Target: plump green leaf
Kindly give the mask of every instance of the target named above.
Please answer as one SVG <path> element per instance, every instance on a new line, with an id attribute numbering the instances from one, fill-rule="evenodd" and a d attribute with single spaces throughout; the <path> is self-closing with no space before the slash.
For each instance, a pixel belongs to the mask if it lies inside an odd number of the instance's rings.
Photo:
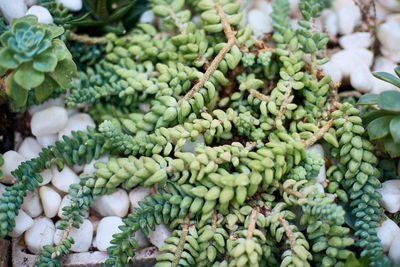
<path id="1" fill-rule="evenodd" d="M 35 56 L 33 66 L 34 69 L 41 72 L 49 72 L 54 71 L 57 65 L 57 57 L 50 52 L 45 51 L 45 52 L 39 55 Z"/>
<path id="2" fill-rule="evenodd" d="M 77 69 L 75 64 L 72 60 L 67 58 L 59 62 L 58 63 L 56 68 L 54 72 L 52 72 L 54 78 L 62 88 L 66 89 L 71 87 L 71 79 L 76 75 Z"/>
<path id="3" fill-rule="evenodd" d="M 32 63 L 23 63 L 16 71 L 14 77 L 15 81 L 21 86 L 26 89 L 28 89 L 33 88 L 38 86 L 43 82 L 44 78 L 44 73 L 36 70 L 32 67 Z"/>
<path id="4" fill-rule="evenodd" d="M 17 19 L 13 19 L 10 26 L 13 27 L 14 27 L 15 24 L 19 22 L 26 22 L 30 25 L 37 24 L 38 22 L 38 17 L 34 15 L 28 15 Z"/>
<path id="5" fill-rule="evenodd" d="M 44 80 L 38 87 L 34 88 L 34 91 L 36 99 L 40 102 L 41 102 L 48 98 L 58 87 L 58 83 L 51 77 L 47 74 L 45 74 L 45 78 Z"/>
<path id="6" fill-rule="evenodd" d="M 390 111 L 380 110 L 374 110 L 362 115 L 362 119 L 364 124 L 369 124 L 369 123 L 377 118 L 385 116 L 394 115 L 392 116 L 399 115 L 399 113 Z"/>
<path id="7" fill-rule="evenodd" d="M 400 66 L 398 66 L 395 68 L 395 72 L 398 77 L 400 77 Z"/>
<path id="8" fill-rule="evenodd" d="M 46 29 L 49 34 L 50 37 L 48 38 L 52 39 L 57 37 L 63 34 L 64 32 L 64 28 L 60 26 L 57 26 L 49 24 L 41 24 L 41 26 L 45 29 Z"/>
<path id="9" fill-rule="evenodd" d="M 362 96 L 357 103 L 359 105 L 371 105 L 376 104 L 378 99 L 378 95 L 376 94 L 366 94 Z"/>
<path id="10" fill-rule="evenodd" d="M 392 158 L 399 157 L 400 155 L 400 144 L 396 144 L 393 139 L 392 136 L 388 135 L 384 140 L 384 147 L 386 151 Z"/>
<path id="11" fill-rule="evenodd" d="M 18 67 L 18 61 L 13 57 L 14 53 L 13 52 L 10 48 L 4 47 L 0 49 L 0 66 L 1 66 L 8 69 L 13 69 Z"/>
<path id="12" fill-rule="evenodd" d="M 396 86 L 396 87 L 400 87 L 400 79 L 393 75 L 389 73 L 385 72 L 376 72 L 372 74 L 377 78 L 390 83 Z"/>
<path id="13" fill-rule="evenodd" d="M 393 111 L 400 112 L 400 92 L 396 91 L 385 91 L 381 93 L 380 92 L 378 99 L 378 106 L 382 109 L 390 111 Z"/>
<path id="14" fill-rule="evenodd" d="M 17 107 L 24 106 L 27 100 L 28 94 L 28 90 L 18 85 L 15 81 L 14 77 L 14 73 L 12 73 L 5 79 L 6 91 L 7 95 L 12 99 L 14 103 Z"/>
<path id="15" fill-rule="evenodd" d="M 397 116 L 393 118 L 390 123 L 390 133 L 392 136 L 395 143 L 400 144 L 400 116 Z"/>
<path id="16" fill-rule="evenodd" d="M 383 116 L 385 117 L 380 117 L 374 120 L 368 125 L 367 130 L 371 140 L 375 140 L 381 138 L 382 138 L 389 134 L 389 126 L 390 122 L 393 117 L 394 116 Z"/>
<path id="17" fill-rule="evenodd" d="M 52 52 L 55 57 L 56 55 L 57 61 L 61 61 L 62 60 L 67 56 L 67 52 L 68 52 L 67 48 L 64 43 L 64 42 L 58 39 L 54 39 L 53 41 L 52 39 Z"/>

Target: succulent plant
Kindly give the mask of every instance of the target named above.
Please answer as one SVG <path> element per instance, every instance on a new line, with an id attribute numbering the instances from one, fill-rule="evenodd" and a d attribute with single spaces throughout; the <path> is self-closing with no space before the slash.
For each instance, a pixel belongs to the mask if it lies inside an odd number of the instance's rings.
<path id="1" fill-rule="evenodd" d="M 21 107 L 25 105 L 27 100 L 29 90 L 33 89 L 36 99 L 40 102 L 49 97 L 56 89 L 60 87 L 65 89 L 71 87 L 71 78 L 76 74 L 76 67 L 71 55 L 63 42 L 55 38 L 61 35 L 64 31 L 64 28 L 52 25 L 39 24 L 36 16 L 26 16 L 19 19 L 14 19 L 9 30 L 3 33 L 0 37 L 0 41 L 2 45 L 0 49 L 0 65 L 2 74 L 6 74 L 5 83 L 6 92 L 13 101 L 14 107 Z"/>
<path id="2" fill-rule="evenodd" d="M 371 140 L 377 140 L 379 146 L 383 151 L 388 153 L 392 157 L 400 157 L 400 91 L 391 90 L 389 91 L 384 91 L 378 94 L 366 94 L 361 97 L 358 103 L 360 105 L 368 105 L 372 107 L 363 116 L 363 122 L 368 125 L 367 130 Z M 378 72 L 373 75 L 382 80 L 390 83 L 400 88 L 400 79 L 394 75 L 384 72 Z M 395 69 L 395 73 L 400 77 L 400 65 Z"/>

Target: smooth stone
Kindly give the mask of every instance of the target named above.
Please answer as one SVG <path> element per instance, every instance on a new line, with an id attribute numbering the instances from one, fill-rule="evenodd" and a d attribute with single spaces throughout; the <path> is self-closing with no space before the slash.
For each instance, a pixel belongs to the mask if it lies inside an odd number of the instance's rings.
<path id="1" fill-rule="evenodd" d="M 57 189 L 63 192 L 67 193 L 71 184 L 77 184 L 81 181 L 80 180 L 78 176 L 73 170 L 66 166 L 65 165 L 63 169 L 60 173 L 55 165 L 54 167 L 53 165 L 52 170 L 53 174 L 52 183 Z"/>
<path id="2" fill-rule="evenodd" d="M 337 66 L 341 71 L 343 77 L 350 77 L 351 73 L 362 65 L 369 67 L 372 65 L 373 57 L 373 53 L 367 49 L 361 48 L 355 48 L 351 49 L 346 49 L 338 52 L 334 54 L 331 58 L 331 62 Z"/>
<path id="3" fill-rule="evenodd" d="M 383 249 L 385 252 L 389 251 L 390 247 L 395 236 L 400 234 L 400 229 L 398 225 L 390 219 L 388 218 L 380 225 L 382 226 L 377 227 L 377 235 L 378 237 L 381 241 Z"/>
<path id="4" fill-rule="evenodd" d="M 49 218 L 52 218 L 56 216 L 61 202 L 61 197 L 56 191 L 51 188 L 47 186 L 43 186 L 39 188 L 39 193 L 45 216 Z"/>
<path id="5" fill-rule="evenodd" d="M 399 1 L 395 0 L 377 0 L 378 3 L 388 10 L 392 12 L 396 12 L 400 11 L 400 5 Z"/>
<path id="6" fill-rule="evenodd" d="M 393 61 L 397 62 L 400 61 L 400 47 L 397 45 L 400 41 L 400 22 L 392 20 L 390 20 L 380 25 L 377 31 L 377 37 L 381 44 L 380 48 L 382 53 L 385 57 L 389 58 Z"/>
<path id="7" fill-rule="evenodd" d="M 63 212 L 63 208 L 66 206 L 70 206 L 71 204 L 72 197 L 69 193 L 62 198 L 60 205 L 58 209 L 58 213 L 57 214 L 59 218 L 63 218 L 64 217 Z M 89 213 L 88 211 L 84 211 L 85 215 L 84 214 L 84 218 L 88 218 L 89 217 Z"/>
<path id="8" fill-rule="evenodd" d="M 92 214 L 92 215 L 89 216 L 88 219 L 92 224 L 93 226 L 93 234 L 94 236 L 97 232 L 97 228 L 100 221 L 100 218 L 99 217 Z"/>
<path id="9" fill-rule="evenodd" d="M 91 117 L 87 114 L 82 113 L 78 113 L 69 118 L 67 123 L 64 129 L 61 130 L 58 134 L 58 138 L 59 140 L 63 140 L 62 138 L 64 135 L 70 137 L 72 137 L 72 131 L 79 131 L 88 132 L 87 129 L 88 125 L 89 126 L 95 129 L 96 125 Z"/>
<path id="10" fill-rule="evenodd" d="M 64 107 L 64 97 L 62 96 L 59 97 L 50 99 L 38 105 L 35 105 L 29 108 L 29 114 L 32 115 L 37 112 L 48 108 L 51 107 L 57 106 L 62 107 Z"/>
<path id="11" fill-rule="evenodd" d="M 37 136 L 48 135 L 56 133 L 63 129 L 67 125 L 68 119 L 67 112 L 65 108 L 54 106 L 56 107 L 51 107 L 37 112 L 33 114 L 31 122 L 31 128 L 33 135 Z"/>
<path id="12" fill-rule="evenodd" d="M 330 75 L 332 81 L 335 82 L 341 82 L 342 78 L 342 72 L 337 65 L 336 65 L 330 61 L 325 64 L 321 66 L 321 68 L 323 71 L 325 75 Z"/>
<path id="13" fill-rule="evenodd" d="M 344 35 L 352 33 L 357 25 L 361 23 L 361 13 L 359 9 L 352 1 L 348 1 L 348 4 L 345 5 L 337 9 L 338 23 L 338 28 L 340 33 Z"/>
<path id="14" fill-rule="evenodd" d="M 131 212 L 133 212 L 133 209 L 136 208 L 140 208 L 138 204 L 139 201 L 144 201 L 144 198 L 149 195 L 150 195 L 150 189 L 151 188 L 147 187 L 140 186 L 133 189 L 129 192 L 129 199 L 131 208 Z"/>
<path id="15" fill-rule="evenodd" d="M 122 232 L 121 231 L 118 227 L 124 224 L 122 220 L 122 218 L 115 216 L 108 216 L 110 217 L 105 217 L 98 222 L 96 238 L 94 242 L 96 246 L 99 251 L 107 251 L 107 248 L 111 245 L 110 241 L 113 239 L 112 235 L 118 233 Z"/>
<path id="16" fill-rule="evenodd" d="M 400 210 L 400 180 L 389 180 L 382 183 L 382 188 L 377 189 L 377 191 L 383 196 L 380 200 L 380 204 L 385 208 L 385 210 L 391 213 L 394 213 Z"/>
<path id="17" fill-rule="evenodd" d="M 155 231 L 150 231 L 148 237 L 151 243 L 158 248 L 160 248 L 164 246 L 165 245 L 164 240 L 169 237 L 171 236 L 171 230 L 163 223 L 160 224 L 155 226 Z"/>
<path id="18" fill-rule="evenodd" d="M 22 205 L 22 209 L 30 216 L 34 218 L 37 217 L 42 214 L 43 210 L 41 203 L 41 202 L 38 191 L 36 190 L 32 192 L 30 191 L 28 191 L 26 197 L 24 197 L 24 200 Z"/>
<path id="19" fill-rule="evenodd" d="M 47 148 L 49 146 L 54 146 L 56 142 L 58 139 L 58 134 L 53 134 L 51 135 L 37 136 L 36 139 L 41 146 Z"/>
<path id="20" fill-rule="evenodd" d="M 324 188 L 321 184 L 317 182 L 315 185 L 318 191 L 318 192 L 322 193 L 326 192 L 324 190 Z"/>
<path id="21" fill-rule="evenodd" d="M 394 238 L 391 245 L 388 255 L 391 260 L 392 260 L 394 264 L 399 264 L 400 262 L 400 234 L 397 234 Z"/>
<path id="22" fill-rule="evenodd" d="M 123 217 L 127 215 L 129 208 L 129 199 L 128 195 L 126 191 L 122 189 L 117 189 L 114 193 L 107 195 L 100 196 L 97 200 L 92 203 L 92 209 L 99 213 L 100 215 L 105 216 L 114 216 Z"/>
<path id="23" fill-rule="evenodd" d="M 35 138 L 32 137 L 28 137 L 24 139 L 24 140 L 21 144 L 17 152 L 27 159 L 30 159 L 38 157 L 40 152 L 42 151 L 42 148 Z"/>
<path id="24" fill-rule="evenodd" d="M 69 117 L 70 117 L 74 115 L 79 113 L 79 109 L 77 108 L 67 108 L 67 112 Z"/>
<path id="25" fill-rule="evenodd" d="M 26 13 L 26 15 L 34 15 L 38 17 L 38 21 L 39 23 L 48 24 L 52 24 L 53 22 L 53 18 L 48 9 L 44 7 L 35 5 L 31 7 L 30 7 Z"/>
<path id="26" fill-rule="evenodd" d="M 384 57 L 377 57 L 375 61 L 373 69 L 373 72 L 387 72 L 392 74 L 395 75 L 394 69 L 398 66 L 397 65 L 388 59 Z M 380 93 L 384 91 L 393 90 L 399 90 L 399 88 L 394 85 L 390 83 L 386 82 L 374 77 L 373 85 L 372 88 L 371 93 L 379 94 Z"/>
<path id="27" fill-rule="evenodd" d="M 332 11 L 328 10 L 325 11 L 329 11 L 328 15 L 327 13 L 324 19 L 324 24 L 327 31 L 330 36 L 333 37 L 337 36 L 338 32 L 338 19 L 336 13 Z"/>
<path id="28" fill-rule="evenodd" d="M 265 33 L 273 32 L 273 28 L 271 22 L 271 18 L 266 14 L 260 10 L 256 9 L 253 9 L 249 11 L 248 16 L 248 22 L 252 27 L 254 31 L 255 34 L 259 36 Z"/>
<path id="29" fill-rule="evenodd" d="M 362 92 L 366 93 L 371 91 L 373 87 L 375 78 L 368 67 L 364 65 L 361 65 L 352 72 L 350 78 L 350 82 L 352 86 L 352 87 L 361 92 Z"/>
<path id="30" fill-rule="evenodd" d="M 39 217 L 34 220 L 32 227 L 25 232 L 25 242 L 29 251 L 35 254 L 39 254 L 43 246 L 48 245 L 53 245 L 53 241 L 55 230 L 54 224 L 51 219 L 44 217 Z"/>
<path id="31" fill-rule="evenodd" d="M 345 35 L 339 38 L 339 43 L 341 47 L 345 49 L 356 48 L 367 48 L 371 46 L 372 39 L 370 33 L 368 32 L 358 32 L 346 35 Z"/>
<path id="32" fill-rule="evenodd" d="M 43 180 L 42 181 L 42 182 L 38 184 L 41 186 L 46 185 L 50 183 L 52 179 L 53 175 L 52 170 L 50 169 L 45 169 L 41 172 L 40 173 L 41 175 Z"/>
<path id="33" fill-rule="evenodd" d="M 75 12 L 76 11 L 80 11 L 82 8 L 82 0 L 56 0 L 57 3 L 61 3 L 63 6 L 63 7 L 67 8 L 71 11 Z"/>
<path id="34" fill-rule="evenodd" d="M 29 7 L 34 5 L 37 4 L 37 0 L 25 0 L 26 5 Z"/>
<path id="35" fill-rule="evenodd" d="M 98 158 L 100 159 L 93 160 L 89 163 L 85 164 L 84 167 L 83 172 L 86 173 L 92 173 L 96 172 L 97 169 L 94 166 L 96 162 L 108 162 L 109 156 L 109 154 L 105 154 Z"/>
<path id="36" fill-rule="evenodd" d="M 152 24 L 155 18 L 155 16 L 152 10 L 148 10 L 144 12 L 141 16 L 139 20 L 139 23 L 148 23 Z"/>
<path id="37" fill-rule="evenodd" d="M 84 169 L 84 165 L 81 165 L 75 164 L 72 166 L 72 170 L 77 174 L 80 174 L 83 170 Z"/>
<path id="38" fill-rule="evenodd" d="M 22 210 L 20 210 L 18 214 L 15 218 L 15 226 L 12 232 L 9 233 L 9 236 L 12 237 L 18 237 L 22 235 L 25 231 L 32 227 L 32 226 L 34 222 L 32 218 L 26 213 Z"/>
<path id="39" fill-rule="evenodd" d="M 0 0 L 0 7 L 1 13 L 2 13 L 7 24 L 10 24 L 11 20 L 16 18 L 20 18 L 24 16 L 26 12 L 27 8 L 26 4 L 25 4 L 24 0 Z"/>
<path id="40" fill-rule="evenodd" d="M 16 179 L 15 178 L 11 173 L 12 172 L 23 162 L 26 161 L 26 158 L 16 151 L 10 150 L 3 154 L 4 163 L 2 167 L 1 165 L 1 169 L 3 172 L 3 176 L 4 177 L 0 178 L 0 182 L 7 184 L 11 184 L 15 183 Z"/>
<path id="41" fill-rule="evenodd" d="M 88 220 L 86 219 L 85 218 L 81 224 L 79 224 L 79 228 L 72 227 L 69 232 L 69 236 L 71 236 L 74 240 L 74 244 L 71 244 L 71 246 L 70 250 L 74 252 L 84 252 L 88 251 L 92 243 L 93 235 L 93 227 L 92 223 Z M 57 229 L 54 236 L 54 244 L 59 244 L 61 241 L 64 231 L 62 230 Z M 61 221 L 60 221 L 56 223 L 56 228 L 57 228 Z"/>

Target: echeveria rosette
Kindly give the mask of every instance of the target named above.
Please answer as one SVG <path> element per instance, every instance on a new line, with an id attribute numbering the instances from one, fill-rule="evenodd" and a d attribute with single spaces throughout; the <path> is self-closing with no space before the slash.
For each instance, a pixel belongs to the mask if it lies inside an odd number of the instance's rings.
<path id="1" fill-rule="evenodd" d="M 1 72 L 8 74 L 5 80 L 6 91 L 13 101 L 16 107 L 21 107 L 25 105 L 27 100 L 29 90 L 33 89 L 37 100 L 41 102 L 51 95 L 53 91 L 59 87 L 66 89 L 71 86 L 71 79 L 76 73 L 76 67 L 71 55 L 63 42 L 55 38 L 64 33 L 64 28 L 53 25 L 39 24 L 36 16 L 29 15 L 19 19 L 14 19 L 9 30 L 0 36 L 0 41 L 2 45 L 0 49 L 0 62 Z"/>

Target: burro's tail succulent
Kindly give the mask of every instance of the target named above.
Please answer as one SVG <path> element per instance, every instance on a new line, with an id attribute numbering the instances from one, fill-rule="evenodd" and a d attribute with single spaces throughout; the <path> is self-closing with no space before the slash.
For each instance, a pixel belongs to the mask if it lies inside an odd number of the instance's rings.
<path id="1" fill-rule="evenodd" d="M 6 74 L 5 83 L 5 90 L 17 108 L 22 108 L 26 103 L 31 89 L 35 98 L 38 102 L 41 102 L 50 96 L 56 89 L 61 88 L 66 89 L 71 87 L 71 79 L 76 73 L 76 67 L 71 55 L 62 40 L 56 38 L 65 32 L 62 27 L 53 25 L 39 24 L 36 16 L 29 15 L 22 18 L 13 20 L 10 29 L 0 36 L 0 41 L 2 46 L 0 49 L 0 69 L 2 75 Z"/>

